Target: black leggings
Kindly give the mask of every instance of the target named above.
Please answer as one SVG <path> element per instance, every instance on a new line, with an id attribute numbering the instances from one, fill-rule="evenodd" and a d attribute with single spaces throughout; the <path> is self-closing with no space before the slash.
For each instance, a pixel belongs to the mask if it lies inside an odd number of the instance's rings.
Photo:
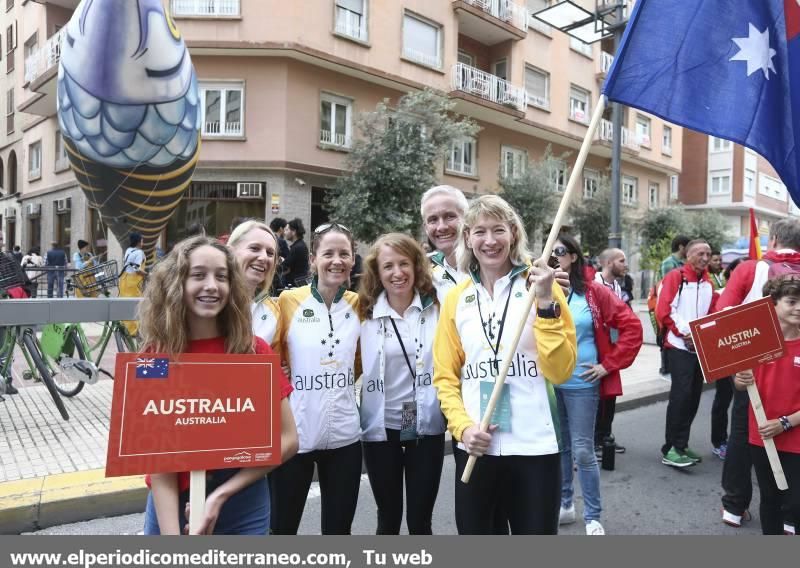
<path id="1" fill-rule="evenodd" d="M 432 515 L 438 492 L 444 457 L 444 434 L 423 436 L 416 440 L 400 442 L 400 431 L 386 428 L 387 441 L 363 443 L 364 459 L 377 508 L 378 525 L 376 535 L 400 534 L 403 510 L 403 490 L 404 474 L 407 508 L 406 519 L 409 535 L 432 535 Z"/>
<path id="2" fill-rule="evenodd" d="M 460 480 L 468 459 L 468 454 L 457 447 L 454 451 L 456 463 L 456 487 L 455 502 L 459 534 L 493 534 L 494 514 L 499 503 L 505 507 L 512 534 L 536 534 L 557 535 L 561 492 L 561 475 L 560 454 L 529 456 L 484 456 L 478 459 L 468 484 L 464 484 Z"/>
<path id="3" fill-rule="evenodd" d="M 317 467 L 321 497 L 321 529 L 323 535 L 345 535 L 350 534 L 358 499 L 362 461 L 361 442 L 356 442 L 347 446 L 331 450 L 318 450 L 296 455 L 270 474 L 270 487 L 271 507 L 270 530 L 273 535 L 293 535 L 297 534 L 313 476 L 315 462 Z"/>
<path id="4" fill-rule="evenodd" d="M 760 515 L 763 535 L 783 535 L 784 520 L 794 524 L 796 530 L 800 525 L 800 480 L 800 454 L 778 451 L 780 460 L 788 485 L 788 490 L 782 491 L 778 489 L 774 477 L 766 452 L 763 447 L 750 444 L 750 449 L 753 463 L 760 491 Z"/>

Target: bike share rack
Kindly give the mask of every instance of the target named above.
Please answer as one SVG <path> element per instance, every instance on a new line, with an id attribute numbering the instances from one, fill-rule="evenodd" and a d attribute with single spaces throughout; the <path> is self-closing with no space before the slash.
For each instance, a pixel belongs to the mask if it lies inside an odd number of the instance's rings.
<path id="1" fill-rule="evenodd" d="M 0 327 L 9 326 L 27 326 L 42 325 L 52 323 L 84 323 L 129 320 L 136 320 L 136 310 L 141 298 L 44 298 L 38 299 L 0 300 Z"/>

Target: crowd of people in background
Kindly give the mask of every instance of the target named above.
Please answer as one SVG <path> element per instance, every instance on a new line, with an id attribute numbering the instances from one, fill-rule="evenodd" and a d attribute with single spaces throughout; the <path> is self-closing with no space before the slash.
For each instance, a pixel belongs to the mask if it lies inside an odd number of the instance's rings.
<path id="1" fill-rule="evenodd" d="M 468 199 L 456 188 L 440 185 L 425 192 L 420 203 L 424 239 L 391 232 L 374 241 L 362 262 L 351 229 L 333 221 L 314 227 L 309 237 L 301 219 L 235 219 L 228 233 L 212 239 L 201 225 L 188 227 L 188 236 L 150 267 L 140 235 L 132 233 L 122 259 L 120 296 L 143 296 L 139 320 L 127 323 L 147 350 L 174 353 L 277 353 L 281 358 L 282 465 L 272 468 L 211 471 L 202 534 L 297 534 L 315 470 L 319 481 L 322 534 L 349 534 L 357 507 L 363 462 L 375 500 L 377 534 L 400 534 L 404 513 L 409 534 L 432 534 L 432 518 L 445 458 L 445 432 L 451 433 L 456 480 L 460 478 L 470 457 L 479 457 L 469 484 L 456 482 L 454 517 L 459 534 L 557 534 L 559 525 L 576 522 L 574 476 L 581 485 L 586 535 L 605 535 L 599 462 L 613 469 L 613 456 L 626 451 L 612 433 L 616 399 L 624 393 L 620 371 L 632 365 L 643 343 L 643 326 L 631 306 L 634 294 L 624 250 L 604 249 L 592 263 L 575 235 L 560 234 L 548 262 L 533 260 L 526 231 L 517 213 L 499 195 Z M 662 353 L 661 373 L 671 380 L 660 463 L 678 469 L 696 466 L 703 458 L 689 443 L 704 381 L 688 324 L 691 320 L 768 295 L 773 299 L 791 357 L 717 382 L 710 419 L 712 454 L 722 460 L 722 522 L 737 527 L 751 518 L 751 468 L 755 468 L 761 494 L 760 518 L 764 534 L 791 533 L 800 522 L 800 414 L 800 221 L 787 219 L 772 224 L 769 249 L 764 258 L 722 263 L 720 253 L 702 239 L 678 235 L 660 268 L 650 304 Z M 150 475 L 145 533 L 176 534 L 187 531 L 188 476 L 181 473 Z M 43 257 L 38 249 L 11 253 L 23 268 L 68 267 L 65 251 L 55 242 Z M 791 489 L 778 491 L 763 449 L 763 439 L 775 439 Z M 504 358 L 512 362 L 488 431 L 479 425 Z M 758 384 L 769 421 L 758 426 L 750 409 L 746 389 Z M 71 265 L 79 271 L 94 262 L 88 242 L 80 240 Z M 48 296 L 63 296 L 63 270 L 47 271 Z M 164 309 L 183 314 L 169 330 L 158 316 Z M 524 330 L 514 353 L 510 338 L 518 325 Z M 523 308 L 530 290 L 537 299 L 529 314 Z"/>

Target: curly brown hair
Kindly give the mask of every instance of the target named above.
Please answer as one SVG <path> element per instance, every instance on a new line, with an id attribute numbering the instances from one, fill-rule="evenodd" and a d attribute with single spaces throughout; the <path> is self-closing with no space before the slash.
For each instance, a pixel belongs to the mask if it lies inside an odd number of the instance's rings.
<path id="1" fill-rule="evenodd" d="M 430 264 L 420 244 L 407 235 L 399 233 L 389 233 L 378 238 L 371 248 L 365 260 L 358 293 L 360 314 L 363 319 L 371 318 L 373 308 L 380 294 L 384 289 L 380 279 L 380 273 L 378 265 L 378 256 L 382 247 L 387 245 L 399 254 L 410 259 L 414 267 L 414 287 L 422 295 L 431 296 L 436 302 L 436 294 L 432 279 Z"/>
<path id="2" fill-rule="evenodd" d="M 788 296 L 800 297 L 800 277 L 791 274 L 777 277 L 767 281 L 763 288 L 763 296 L 770 296 L 776 305 L 781 298 Z"/>
<path id="3" fill-rule="evenodd" d="M 142 351 L 175 354 L 186 351 L 189 341 L 186 305 L 184 301 L 184 285 L 190 270 L 189 256 L 200 247 L 209 246 L 221 252 L 225 255 L 230 290 L 227 304 L 217 317 L 221 335 L 225 337 L 225 348 L 227 353 L 254 353 L 254 345 L 250 305 L 252 301 L 248 294 L 241 270 L 230 249 L 216 240 L 205 236 L 198 236 L 179 242 L 165 258 L 155 266 L 150 274 L 138 311 L 140 330 L 143 338 Z"/>

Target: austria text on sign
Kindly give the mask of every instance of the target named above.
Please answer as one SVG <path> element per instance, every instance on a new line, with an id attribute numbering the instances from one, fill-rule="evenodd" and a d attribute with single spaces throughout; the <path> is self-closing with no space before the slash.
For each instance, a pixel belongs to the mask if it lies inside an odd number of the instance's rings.
<path id="1" fill-rule="evenodd" d="M 136 354 L 124 353 L 117 356 L 106 471 L 107 476 L 245 467 L 262 467 L 280 463 L 280 415 L 279 358 L 274 355 L 179 354 L 172 358 L 159 354 Z"/>
<path id="2" fill-rule="evenodd" d="M 771 298 L 767 297 L 741 306 L 713 314 L 690 322 L 693 339 L 706 382 L 733 375 L 738 371 L 752 368 L 760 364 L 780 358 L 785 354 L 785 346 L 783 336 Z"/>

